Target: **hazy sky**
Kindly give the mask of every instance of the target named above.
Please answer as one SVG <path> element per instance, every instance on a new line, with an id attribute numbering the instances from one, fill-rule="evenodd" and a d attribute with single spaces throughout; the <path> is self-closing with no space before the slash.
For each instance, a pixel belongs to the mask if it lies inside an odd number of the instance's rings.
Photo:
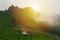
<path id="1" fill-rule="evenodd" d="M 20 7 L 31 6 L 29 5 L 35 4 L 33 5 L 37 4 L 43 8 L 41 9 L 45 12 L 54 13 L 60 13 L 60 0 L 0 0 L 0 10 L 2 10 L 6 9 L 13 4 L 14 5 L 16 5 Z"/>

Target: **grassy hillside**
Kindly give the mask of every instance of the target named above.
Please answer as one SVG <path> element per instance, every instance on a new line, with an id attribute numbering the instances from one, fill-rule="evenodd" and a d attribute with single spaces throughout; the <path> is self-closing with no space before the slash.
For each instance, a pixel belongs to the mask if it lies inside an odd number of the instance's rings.
<path id="1" fill-rule="evenodd" d="M 11 26 L 11 21 L 9 16 L 5 15 L 0 15 L 0 40 L 60 40 L 60 39 L 46 35 L 41 34 L 36 36 L 34 35 L 22 35 L 20 31 L 13 28 L 12 24 Z"/>
<path id="2" fill-rule="evenodd" d="M 1 29 L 0 30 L 0 40 L 60 40 L 60 39 L 57 39 L 57 38 L 46 35 L 43 35 L 41 34 L 38 36 L 26 35 L 22 35 L 21 32 L 12 28 L 3 28 Z"/>

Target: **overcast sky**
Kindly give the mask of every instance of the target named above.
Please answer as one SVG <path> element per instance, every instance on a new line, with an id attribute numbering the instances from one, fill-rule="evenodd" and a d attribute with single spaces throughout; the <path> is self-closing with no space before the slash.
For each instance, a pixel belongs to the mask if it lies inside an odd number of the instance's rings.
<path id="1" fill-rule="evenodd" d="M 0 0 L 0 10 L 2 10 L 6 9 L 13 4 L 14 5 L 18 5 L 16 6 L 22 7 L 29 6 L 33 4 L 37 4 L 41 6 L 43 11 L 46 12 L 53 13 L 60 13 L 60 0 Z M 44 9 L 45 10 L 43 10 L 43 9 Z"/>

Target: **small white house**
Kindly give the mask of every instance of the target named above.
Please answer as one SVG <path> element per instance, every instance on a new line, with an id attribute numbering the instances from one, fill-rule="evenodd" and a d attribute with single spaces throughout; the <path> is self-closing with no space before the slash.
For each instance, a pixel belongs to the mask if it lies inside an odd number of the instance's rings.
<path id="1" fill-rule="evenodd" d="M 22 31 L 23 36 L 24 35 L 28 35 L 28 32 L 26 31 Z"/>

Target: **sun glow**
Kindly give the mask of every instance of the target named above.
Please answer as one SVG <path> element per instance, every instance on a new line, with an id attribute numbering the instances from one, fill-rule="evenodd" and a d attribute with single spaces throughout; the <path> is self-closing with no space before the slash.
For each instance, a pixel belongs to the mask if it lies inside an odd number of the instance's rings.
<path id="1" fill-rule="evenodd" d="M 33 5 L 31 6 L 34 11 L 41 11 L 41 7 L 37 5 Z"/>

